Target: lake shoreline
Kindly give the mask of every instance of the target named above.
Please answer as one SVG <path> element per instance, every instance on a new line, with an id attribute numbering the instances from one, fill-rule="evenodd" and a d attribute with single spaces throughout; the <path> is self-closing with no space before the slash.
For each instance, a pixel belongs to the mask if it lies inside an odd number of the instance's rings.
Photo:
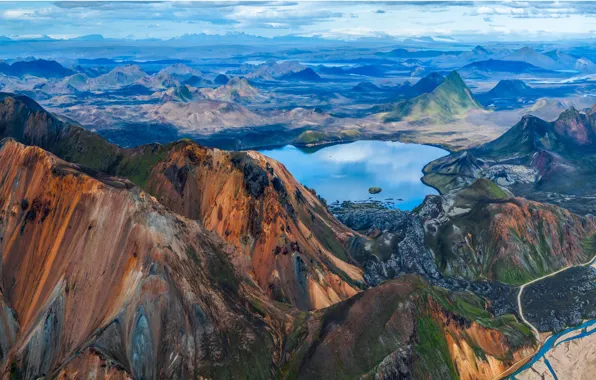
<path id="1" fill-rule="evenodd" d="M 449 154 L 449 151 L 435 146 L 397 141 L 360 140 L 310 148 L 289 144 L 276 148 L 257 151 L 284 164 L 296 179 L 304 185 L 315 190 L 329 204 L 346 201 L 359 202 L 380 202 L 389 207 L 409 211 L 422 203 L 427 195 L 438 194 L 438 190 L 422 181 L 424 167 L 430 162 Z M 378 188 L 383 190 L 377 193 L 370 193 L 370 188 Z"/>

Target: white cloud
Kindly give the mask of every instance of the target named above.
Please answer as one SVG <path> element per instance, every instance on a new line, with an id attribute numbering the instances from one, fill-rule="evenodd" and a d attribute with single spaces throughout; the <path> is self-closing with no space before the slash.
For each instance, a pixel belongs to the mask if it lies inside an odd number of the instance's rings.
<path id="1" fill-rule="evenodd" d="M 31 18 L 34 14 L 34 11 L 19 9 L 10 9 L 12 10 L 7 10 L 3 12 L 3 18 L 5 19 L 9 19 L 18 20 Z"/>

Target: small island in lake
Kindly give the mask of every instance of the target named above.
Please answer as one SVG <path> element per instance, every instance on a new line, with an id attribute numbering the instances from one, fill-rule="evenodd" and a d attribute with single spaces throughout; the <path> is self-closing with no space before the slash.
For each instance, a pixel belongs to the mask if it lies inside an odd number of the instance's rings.
<path id="1" fill-rule="evenodd" d="M 381 192 L 383 190 L 379 187 L 370 187 L 368 191 L 371 194 L 377 194 Z"/>

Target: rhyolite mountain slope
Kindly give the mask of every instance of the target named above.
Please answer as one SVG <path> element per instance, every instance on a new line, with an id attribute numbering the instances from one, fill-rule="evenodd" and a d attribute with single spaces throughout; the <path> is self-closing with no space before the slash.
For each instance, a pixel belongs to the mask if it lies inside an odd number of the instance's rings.
<path id="1" fill-rule="evenodd" d="M 453 290 L 468 289 L 492 299 L 495 309 L 505 310 L 512 305 L 508 295 L 511 289 L 496 287 L 495 282 L 515 286 L 571 265 L 584 263 L 596 254 L 592 242 L 596 234 L 596 220 L 591 216 L 584 217 L 576 215 L 561 207 L 517 197 L 487 179 L 481 178 L 461 190 L 443 195 L 430 195 L 412 213 L 399 210 L 379 208 L 371 204 L 347 204 L 332 210 L 343 223 L 361 233 L 350 237 L 348 243 L 352 257 L 362 264 L 366 281 L 373 285 L 410 273 L 421 274 L 433 284 Z"/>
<path id="2" fill-rule="evenodd" d="M 423 221 L 427 244 L 433 252 L 438 267 L 444 275 L 473 280 L 485 279 L 512 284 L 521 284 L 568 266 L 584 263 L 596 254 L 591 242 L 596 235 L 596 221 L 592 216 L 582 217 L 574 214 L 563 208 L 514 196 L 487 179 L 481 178 L 462 190 L 441 196 L 429 195 L 416 211 Z"/>
<path id="3" fill-rule="evenodd" d="M 41 376 L 54 377 L 63 372 L 68 379 L 84 370 L 77 378 L 92 378 L 94 371 L 119 378 L 230 378 L 244 376 L 251 378 L 269 378 L 276 369 L 274 354 L 285 318 L 265 321 L 268 300 L 244 273 L 233 266 L 233 248 L 195 222 L 176 215 L 128 181 L 94 172 L 87 174 L 79 167 L 65 162 L 37 147 L 27 147 L 6 138 L 0 146 L 0 218 L 2 310 L 3 329 L 2 364 L 4 377 L 31 379 Z"/>
<path id="4" fill-rule="evenodd" d="M 470 90 L 465 84 L 457 72 L 453 71 L 430 93 L 425 93 L 412 99 L 405 100 L 400 102 L 395 105 L 394 109 L 385 115 L 385 121 L 395 121 L 408 120 L 420 122 L 448 122 L 464 115 L 469 111 L 484 108 L 474 98 Z"/>
<path id="5" fill-rule="evenodd" d="M 563 112 L 554 122 L 548 122 L 533 116 L 524 116 L 521 121 L 495 140 L 464 152 L 455 153 L 430 163 L 425 168 L 424 181 L 445 193 L 466 186 L 478 178 L 485 177 L 511 189 L 514 194 L 538 201 L 558 204 L 580 214 L 592 213 L 596 210 L 596 206 L 591 196 L 595 190 L 592 179 L 596 172 L 594 163 L 596 158 L 596 108 L 581 113 L 573 107 Z"/>
<path id="6" fill-rule="evenodd" d="M 247 257 L 193 220 L 179 216 L 127 180 L 106 175 L 86 167 L 68 163 L 38 148 L 25 146 L 6 138 L 0 146 L 0 227 L 3 338 L 1 354 L 3 375 L 15 378 L 59 377 L 68 378 L 239 378 L 357 378 L 364 376 L 411 378 L 493 378 L 537 347 L 531 332 L 511 315 L 496 317 L 486 310 L 486 301 L 468 292 L 452 292 L 432 287 L 417 276 L 407 276 L 361 292 L 326 309 L 308 313 L 271 300 L 246 271 Z M 181 159 L 197 160 L 196 154 L 212 155 L 212 165 L 225 167 L 226 152 L 217 152 L 191 144 L 178 143 L 164 164 L 180 167 Z M 238 165 L 255 165 L 247 156 L 240 155 L 245 161 Z M 252 178 L 254 167 L 241 170 Z M 230 182 L 242 180 L 232 172 Z M 208 159 L 200 165 L 209 166 Z"/>
<path id="7" fill-rule="evenodd" d="M 123 149 L 106 141 L 93 133 L 61 121 L 44 110 L 29 98 L 4 95 L 0 108 L 0 136 L 14 138 L 23 143 L 42 147 L 64 159 L 104 172 L 128 178 L 176 212 L 184 216 L 199 220 L 209 229 L 217 231 L 224 239 L 238 247 L 247 260 L 246 269 L 269 294 L 274 299 L 290 303 L 304 309 L 325 307 L 356 293 L 364 285 L 361 270 L 352 264 L 348 253 L 341 241 L 353 233 L 332 217 L 316 196 L 297 182 L 282 165 L 255 152 L 242 152 L 234 153 L 201 147 L 187 139 L 166 145 L 153 144 L 130 149 Z"/>

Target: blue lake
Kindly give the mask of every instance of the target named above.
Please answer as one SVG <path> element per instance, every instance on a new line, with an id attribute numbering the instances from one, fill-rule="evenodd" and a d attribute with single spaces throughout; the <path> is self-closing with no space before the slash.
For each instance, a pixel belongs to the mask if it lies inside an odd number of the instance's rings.
<path id="1" fill-rule="evenodd" d="M 307 187 L 312 188 L 330 204 L 336 201 L 364 201 L 369 199 L 394 202 L 394 207 L 405 210 L 410 210 L 421 203 L 428 194 L 437 194 L 436 190 L 423 184 L 421 180 L 423 167 L 429 162 L 448 154 L 445 150 L 431 146 L 384 141 L 358 141 L 352 143 L 329 146 L 321 148 L 299 148 L 289 145 L 279 148 L 260 151 L 261 153 L 277 160 L 284 164 L 297 180 Z M 383 190 L 378 194 L 368 194 L 369 187 L 379 187 Z"/>

